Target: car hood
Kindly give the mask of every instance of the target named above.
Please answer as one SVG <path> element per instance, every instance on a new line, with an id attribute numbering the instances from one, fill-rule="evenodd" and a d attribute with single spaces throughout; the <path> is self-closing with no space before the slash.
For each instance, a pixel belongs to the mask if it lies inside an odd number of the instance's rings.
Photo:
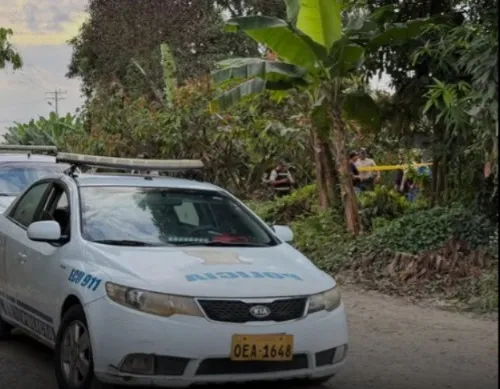
<path id="1" fill-rule="evenodd" d="M 222 248 L 206 247 L 120 247 L 89 243 L 87 247 L 87 257 L 109 275 L 112 281 L 123 285 L 165 293 L 204 297 L 269 297 L 314 294 L 329 289 L 336 284 L 329 275 L 321 271 L 304 256 L 288 244 L 281 244 L 277 246 L 257 248 L 239 247 Z"/>
<path id="2" fill-rule="evenodd" d="M 0 199 L 0 213 L 3 213 L 11 204 L 16 198 L 16 196 L 1 196 Z"/>

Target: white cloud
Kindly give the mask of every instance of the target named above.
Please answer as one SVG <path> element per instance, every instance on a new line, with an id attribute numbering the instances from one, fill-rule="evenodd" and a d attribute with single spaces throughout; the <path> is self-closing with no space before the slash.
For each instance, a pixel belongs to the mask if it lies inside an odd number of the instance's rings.
<path id="1" fill-rule="evenodd" d="M 12 28 L 14 32 L 13 42 L 20 45 L 56 44 L 62 44 L 75 35 L 86 16 L 85 9 L 87 1 L 83 0 L 1 0 L 0 5 L 0 26 Z"/>

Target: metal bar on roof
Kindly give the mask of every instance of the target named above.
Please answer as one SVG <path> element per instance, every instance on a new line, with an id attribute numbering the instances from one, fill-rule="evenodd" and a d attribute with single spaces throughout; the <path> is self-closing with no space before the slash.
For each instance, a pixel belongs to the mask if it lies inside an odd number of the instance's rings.
<path id="1" fill-rule="evenodd" d="M 69 153 L 58 153 L 56 156 L 56 162 L 62 163 L 66 163 L 78 166 L 106 167 L 120 169 L 142 170 L 155 171 L 181 171 L 202 169 L 205 166 L 201 160 L 162 160 L 144 159 L 120 158 L 79 154 Z"/>

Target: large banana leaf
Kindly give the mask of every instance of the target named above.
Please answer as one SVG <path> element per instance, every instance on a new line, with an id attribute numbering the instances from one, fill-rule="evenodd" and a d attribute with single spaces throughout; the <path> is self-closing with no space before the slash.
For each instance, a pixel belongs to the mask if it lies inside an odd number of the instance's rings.
<path id="1" fill-rule="evenodd" d="M 218 112 L 227 108 L 245 99 L 261 93 L 265 91 L 266 87 L 266 81 L 259 78 L 255 78 L 242 83 L 235 87 L 229 90 L 224 92 L 210 102 L 210 108 L 211 112 Z"/>
<path id="2" fill-rule="evenodd" d="M 233 32 L 241 30 L 253 39 L 271 50 L 278 55 L 278 57 L 292 64 L 304 67 L 310 70 L 316 69 L 318 59 L 314 51 L 307 42 L 294 32 L 286 22 L 278 18 L 263 16 L 247 16 L 230 19 L 226 24 L 226 30 Z"/>
<path id="3" fill-rule="evenodd" d="M 300 5 L 297 16 L 296 27 L 301 31 L 308 36 L 315 42 L 326 48 L 327 52 L 330 50 L 334 42 L 340 39 L 342 32 L 341 9 L 341 3 L 337 0 L 300 0 Z M 289 4 L 289 9 L 292 7 Z"/>
<path id="4" fill-rule="evenodd" d="M 356 90 L 346 94 L 344 100 L 342 108 L 343 114 L 346 119 L 350 121 L 354 121 L 365 127 L 371 128 L 375 130 L 379 130 L 381 126 L 380 113 L 377 105 L 370 95 L 361 90 Z"/>
<path id="5" fill-rule="evenodd" d="M 432 21 L 426 18 L 427 19 L 414 19 L 404 23 L 396 23 L 389 26 L 381 33 L 377 35 L 370 41 L 368 45 L 371 50 L 375 50 L 379 47 L 391 44 L 402 44 L 409 40 L 419 37 L 429 25 Z"/>
<path id="6" fill-rule="evenodd" d="M 235 80 L 249 79 L 258 77 L 266 81 L 271 81 L 275 82 L 282 81 L 287 81 L 290 79 L 302 79 L 307 73 L 307 69 L 286 63 L 274 61 L 269 61 L 256 58 L 250 58 L 246 60 L 240 58 L 234 61 L 235 66 L 231 66 L 231 61 L 224 61 L 225 68 L 215 71 L 212 75 L 215 83 L 221 85 L 230 81 Z"/>
<path id="7" fill-rule="evenodd" d="M 297 18 L 300 7 L 300 0 L 285 0 L 287 18 L 288 22 L 294 26 L 296 25 Z"/>
<path id="8" fill-rule="evenodd" d="M 267 90 L 284 90 L 293 88 L 304 84 L 304 79 L 293 79 L 273 81 L 267 81 L 257 77 L 249 80 L 240 84 L 235 87 L 224 92 L 210 102 L 210 108 L 211 112 L 218 112 L 226 109 L 244 100 L 255 96 Z"/>
<path id="9" fill-rule="evenodd" d="M 340 40 L 339 40 L 334 44 L 327 63 L 330 69 L 330 73 L 332 77 L 343 77 L 347 76 L 349 72 L 358 68 L 361 66 L 364 60 L 365 49 L 361 46 L 351 41 L 345 36 Z"/>

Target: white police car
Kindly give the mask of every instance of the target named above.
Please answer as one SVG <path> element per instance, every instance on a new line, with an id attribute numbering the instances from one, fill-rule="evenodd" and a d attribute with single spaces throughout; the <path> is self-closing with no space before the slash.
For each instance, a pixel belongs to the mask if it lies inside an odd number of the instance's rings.
<path id="1" fill-rule="evenodd" d="M 216 383 L 299 378 L 307 381 L 323 381 L 336 374 L 345 361 L 348 342 L 346 315 L 335 281 L 287 243 L 292 239 L 291 229 L 281 226 L 269 227 L 229 193 L 211 184 L 168 177 L 125 175 L 77 175 L 74 168 L 83 164 L 131 169 L 166 170 L 201 166 L 195 161 L 122 160 L 114 158 L 59 154 L 58 161 L 72 164 L 73 168 L 64 174 L 42 179 L 31 185 L 0 217 L 0 339 L 5 339 L 16 326 L 55 350 L 55 371 L 60 389 L 82 389 L 109 384 L 141 386 L 184 387 L 199 383 Z"/>

